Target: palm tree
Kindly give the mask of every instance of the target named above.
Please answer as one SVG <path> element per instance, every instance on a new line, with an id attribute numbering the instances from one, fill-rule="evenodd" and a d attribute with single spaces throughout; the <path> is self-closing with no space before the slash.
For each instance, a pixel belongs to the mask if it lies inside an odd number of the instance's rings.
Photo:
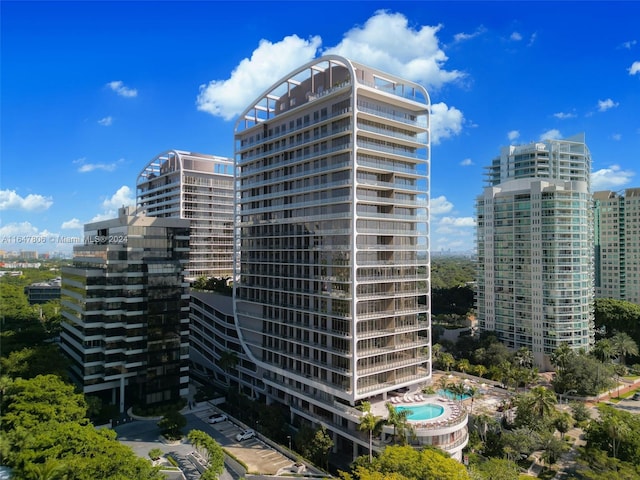
<path id="1" fill-rule="evenodd" d="M 237 352 L 233 351 L 225 351 L 221 353 L 220 358 L 218 362 L 219 367 L 223 369 L 227 374 L 227 379 L 229 387 L 231 386 L 231 379 L 230 370 L 235 369 L 239 361 Z M 240 382 L 238 382 L 238 392 L 240 392 L 241 388 Z"/>
<path id="2" fill-rule="evenodd" d="M 371 403 L 366 401 L 361 404 L 359 408 L 363 413 L 358 428 L 360 431 L 369 431 L 369 463 L 372 463 L 372 441 L 373 435 L 379 433 L 386 422 L 382 417 L 374 415 L 371 410 Z"/>
<path id="3" fill-rule="evenodd" d="M 408 421 L 408 416 L 413 413 L 411 410 L 407 409 L 398 410 L 392 403 L 385 403 L 388 411 L 388 416 L 386 420 L 386 424 L 393 425 L 393 441 L 396 442 L 397 433 L 399 433 L 402 445 L 406 443 L 406 433 L 407 431 L 411 432 L 413 430 Z"/>
<path id="4" fill-rule="evenodd" d="M 441 390 L 447 390 L 449 386 L 449 383 L 447 377 L 444 375 L 443 375 L 439 378 L 438 382 L 438 386 L 439 386 Z"/>
<path id="5" fill-rule="evenodd" d="M 484 365 L 480 364 L 473 366 L 473 370 L 475 374 L 476 375 L 482 378 L 488 371 L 488 370 Z"/>
<path id="6" fill-rule="evenodd" d="M 549 415 L 554 411 L 554 407 L 557 402 L 555 394 L 550 390 L 543 386 L 532 387 L 529 393 L 529 405 L 533 414 L 543 419 Z"/>
<path id="7" fill-rule="evenodd" d="M 470 370 L 471 366 L 471 365 L 468 359 L 464 358 L 457 362 L 457 367 L 460 372 L 465 373 Z"/>
<path id="8" fill-rule="evenodd" d="M 562 343 L 551 355 L 550 359 L 551 363 L 555 366 L 558 371 L 563 371 L 571 357 L 574 353 L 567 343 Z"/>
<path id="9" fill-rule="evenodd" d="M 468 396 L 469 395 L 471 399 L 470 412 L 471 416 L 473 413 L 473 408 L 474 400 L 478 393 L 479 393 L 479 389 L 474 386 L 470 386 L 466 388 L 466 392 Z"/>
<path id="10" fill-rule="evenodd" d="M 466 388 L 464 384 L 461 382 L 460 382 L 453 384 L 449 385 L 449 391 L 455 396 L 454 398 L 459 402 L 457 403 L 462 403 L 463 397 L 464 396 L 466 392 Z"/>
<path id="11" fill-rule="evenodd" d="M 616 352 L 612 343 L 610 339 L 605 338 L 600 340 L 595 343 L 593 353 L 599 360 L 603 362 L 607 362 L 616 356 Z"/>
<path id="12" fill-rule="evenodd" d="M 612 453 L 614 458 L 617 458 L 618 450 L 622 442 L 627 436 L 630 432 L 629 426 L 618 419 L 614 418 L 609 418 L 605 423 L 604 427 L 606 432 L 611 440 Z"/>
<path id="13" fill-rule="evenodd" d="M 532 368 L 535 361 L 533 354 L 527 347 L 521 347 L 515 352 L 513 360 L 516 365 L 522 368 Z"/>
<path id="14" fill-rule="evenodd" d="M 624 332 L 616 332 L 611 339 L 611 343 L 615 352 L 619 357 L 621 361 L 622 365 L 626 365 L 626 357 L 629 355 L 637 356 L 639 353 L 638 346 L 631 336 Z"/>

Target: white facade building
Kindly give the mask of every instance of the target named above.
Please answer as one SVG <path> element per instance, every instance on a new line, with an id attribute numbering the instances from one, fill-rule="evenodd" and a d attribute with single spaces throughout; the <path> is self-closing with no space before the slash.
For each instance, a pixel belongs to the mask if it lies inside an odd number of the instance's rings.
<path id="1" fill-rule="evenodd" d="M 596 298 L 611 298 L 628 301 L 640 305 L 640 188 L 630 188 L 618 193 L 607 191 L 598 191 L 593 194 L 595 230 L 595 275 Z"/>
<path id="2" fill-rule="evenodd" d="M 562 343 L 574 349 L 589 349 L 593 341 L 594 266 L 593 261 L 593 227 L 589 184 L 591 157 L 582 134 L 562 140 L 553 140 L 503 148 L 501 153 L 488 168 L 487 187 L 477 201 L 477 233 L 478 263 L 477 316 L 480 329 L 497 333 L 499 338 L 511 349 L 526 347 L 532 351 L 539 366 L 544 369 L 550 368 L 549 357 Z"/>
<path id="3" fill-rule="evenodd" d="M 189 263 L 186 274 L 187 279 L 192 281 L 200 277 L 230 278 L 233 272 L 233 159 L 176 150 L 170 150 L 154 157 L 137 176 L 137 205 L 139 210 L 144 211 L 147 216 L 160 217 L 172 217 L 188 219 L 191 227 Z"/>
<path id="4" fill-rule="evenodd" d="M 268 402 L 279 402 L 289 407 L 292 423 L 323 424 L 333 434 L 336 451 L 357 455 L 368 445 L 367 437 L 357 430 L 360 414 L 354 407 L 361 401 L 384 401 L 391 392 L 418 388 L 431 380 L 429 298 L 428 207 L 430 147 L 429 142 L 429 97 L 422 86 L 337 56 L 326 56 L 300 67 L 261 95 L 244 111 L 236 125 L 236 243 L 238 262 L 235 277 L 235 314 L 241 341 L 249 358 L 258 366 L 257 376 Z"/>

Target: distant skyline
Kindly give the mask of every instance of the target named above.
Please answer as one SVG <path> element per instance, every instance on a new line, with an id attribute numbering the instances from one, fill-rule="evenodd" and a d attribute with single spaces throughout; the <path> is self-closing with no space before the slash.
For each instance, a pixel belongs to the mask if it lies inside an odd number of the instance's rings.
<path id="1" fill-rule="evenodd" d="M 323 54 L 336 53 L 425 85 L 432 101 L 431 246 L 432 253 L 469 251 L 475 249 L 475 200 L 484 188 L 483 170 L 504 146 L 584 133 L 593 158 L 592 190 L 619 190 L 640 186 L 637 169 L 640 146 L 640 2 L 412 2 L 289 2 L 207 1 L 21 2 L 3 1 L 0 6 L 2 70 L 0 152 L 0 250 L 71 251 L 72 243 L 60 243 L 59 238 L 81 237 L 84 223 L 114 217 L 119 206 L 135 204 L 137 175 L 154 156 L 171 148 L 233 158 L 235 117 L 269 86 L 300 65 Z M 14 242 L 25 236 L 46 241 L 44 245 Z"/>

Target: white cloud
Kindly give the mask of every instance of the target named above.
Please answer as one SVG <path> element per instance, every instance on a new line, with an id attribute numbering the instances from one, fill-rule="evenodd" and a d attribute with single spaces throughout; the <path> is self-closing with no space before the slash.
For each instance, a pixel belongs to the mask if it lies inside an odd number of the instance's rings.
<path id="1" fill-rule="evenodd" d="M 53 203 L 52 197 L 47 197 L 37 194 L 29 194 L 25 197 L 20 196 L 15 190 L 4 189 L 6 190 L 0 190 L 0 210 L 15 210 L 34 211 L 34 212 L 47 210 Z"/>
<path id="2" fill-rule="evenodd" d="M 82 229 L 83 225 L 80 221 L 80 220 L 76 218 L 72 218 L 71 220 L 66 221 L 62 223 L 61 228 L 64 229 Z"/>
<path id="3" fill-rule="evenodd" d="M 537 38 L 537 32 L 534 32 L 531 36 L 527 45 L 528 46 L 530 46 L 534 44 Z"/>
<path id="4" fill-rule="evenodd" d="M 454 42 L 458 43 L 464 41 L 472 39 L 486 32 L 486 28 L 483 26 L 479 26 L 474 32 L 470 34 L 464 33 L 459 33 L 454 35 Z"/>
<path id="5" fill-rule="evenodd" d="M 136 97 L 138 93 L 136 89 L 133 89 L 126 86 L 124 84 L 122 81 L 112 81 L 106 84 L 111 90 L 115 92 L 120 96 L 128 98 Z"/>
<path id="6" fill-rule="evenodd" d="M 414 29 L 403 14 L 379 10 L 361 26 L 354 27 L 344 35 L 343 39 L 337 46 L 326 49 L 324 53 L 341 55 L 351 59 L 419 83 L 430 89 L 437 89 L 447 83 L 462 79 L 466 74 L 456 70 L 448 71 L 441 68 L 448 58 L 440 47 L 437 35 L 442 26 L 422 26 Z"/>
<path id="7" fill-rule="evenodd" d="M 561 119 L 566 119 L 575 118 L 577 114 L 573 113 L 558 112 L 553 114 L 554 117 L 563 120 Z"/>
<path id="8" fill-rule="evenodd" d="M 442 139 L 449 138 L 460 133 L 462 129 L 462 125 L 464 118 L 461 111 L 454 107 L 449 107 L 443 102 L 431 105 L 431 142 L 435 145 L 439 144 Z"/>
<path id="9" fill-rule="evenodd" d="M 549 140 L 555 140 L 562 139 L 562 135 L 558 129 L 551 129 L 541 134 L 539 139 L 540 141 Z"/>
<path id="10" fill-rule="evenodd" d="M 7 224 L 0 227 L 0 236 L 4 237 L 8 237 L 26 235 L 36 235 L 39 233 L 39 229 L 31 224 L 30 222 L 24 221 L 25 222 L 16 223 L 16 222 Z"/>
<path id="11" fill-rule="evenodd" d="M 249 58 L 243 59 L 226 80 L 213 80 L 207 84 L 201 85 L 196 104 L 199 110 L 230 120 L 240 113 L 247 105 L 247 98 L 255 98 L 281 78 L 301 65 L 315 58 L 317 54 L 336 54 L 420 83 L 431 89 L 436 89 L 447 83 L 464 78 L 465 74 L 456 70 L 448 71 L 442 68 L 448 58 L 439 45 L 437 34 L 441 26 L 423 26 L 413 29 L 404 15 L 378 11 L 361 26 L 357 26 L 348 31 L 338 45 L 320 51 L 322 43 L 321 37 L 315 36 L 305 40 L 295 35 L 288 36 L 278 42 L 262 40 Z M 457 114 L 461 125 L 462 113 L 452 108 L 447 119 L 455 123 L 439 132 L 443 134 L 442 138 L 459 132 L 461 127 L 455 125 Z"/>
<path id="12" fill-rule="evenodd" d="M 603 112 L 612 108 L 616 107 L 620 104 L 616 102 L 615 102 L 611 99 L 610 98 L 606 100 L 599 100 L 598 103 L 598 111 Z"/>
<path id="13" fill-rule="evenodd" d="M 514 32 L 510 35 L 510 39 L 514 41 L 521 41 L 522 39 L 522 35 L 518 32 Z"/>
<path id="14" fill-rule="evenodd" d="M 472 217 L 444 217 L 439 221 L 439 225 L 457 227 L 475 227 L 476 223 L 475 219 Z"/>
<path id="15" fill-rule="evenodd" d="M 116 218 L 118 209 L 123 207 L 135 205 L 136 200 L 131 190 L 128 186 L 124 185 L 117 190 L 112 196 L 105 199 L 102 204 L 103 211 L 94 216 L 89 222 L 93 222 L 115 218 Z"/>
<path id="16" fill-rule="evenodd" d="M 637 41 L 635 40 L 630 40 L 632 41 L 623 42 L 620 46 L 620 48 L 630 49 L 634 46 L 636 45 Z"/>
<path id="17" fill-rule="evenodd" d="M 453 204 L 444 196 L 438 196 L 440 197 L 431 198 L 430 203 L 430 211 L 431 215 L 435 216 L 451 212 L 453 209 Z"/>
<path id="18" fill-rule="evenodd" d="M 616 141 L 620 141 L 622 139 L 622 135 L 619 133 L 614 133 L 616 134 L 612 134 L 612 139 Z"/>
<path id="19" fill-rule="evenodd" d="M 469 158 L 467 158 L 460 162 L 461 167 L 462 166 L 469 166 L 474 165 L 473 161 Z"/>
<path id="20" fill-rule="evenodd" d="M 291 71 L 314 58 L 321 44 L 321 39 L 317 36 L 305 41 L 296 35 L 290 35 L 279 42 L 273 43 L 266 40 L 261 40 L 257 49 L 253 51 L 251 58 L 244 58 L 234 70 L 228 80 L 214 80 L 205 85 L 200 85 L 200 91 L 196 103 L 198 110 L 222 117 L 226 120 L 230 120 L 241 112 L 247 105 L 247 98 L 254 99 L 274 83 Z"/>
<path id="21" fill-rule="evenodd" d="M 511 141 L 512 142 L 516 140 L 520 137 L 520 132 L 517 130 L 512 130 L 508 132 L 507 136 L 510 142 Z"/>
<path id="22" fill-rule="evenodd" d="M 108 163 L 85 163 L 87 158 L 83 157 L 73 161 L 73 163 L 79 165 L 77 171 L 80 173 L 86 173 L 98 170 L 109 172 L 116 170 L 117 166 L 122 163 L 125 159 L 120 159 L 116 162 Z"/>
<path id="23" fill-rule="evenodd" d="M 108 116 L 98 120 L 98 124 L 102 125 L 103 126 L 111 126 L 113 122 L 113 118 L 110 116 Z"/>
<path id="24" fill-rule="evenodd" d="M 618 165 L 612 165 L 609 167 L 592 172 L 591 177 L 591 187 L 592 191 L 606 190 L 608 189 L 621 187 L 631 182 L 633 177 L 635 176 L 635 172 L 628 170 L 624 170 Z"/>
<path id="25" fill-rule="evenodd" d="M 634 61 L 630 68 L 629 69 L 629 73 L 630 75 L 634 75 L 640 72 L 640 61 Z"/>

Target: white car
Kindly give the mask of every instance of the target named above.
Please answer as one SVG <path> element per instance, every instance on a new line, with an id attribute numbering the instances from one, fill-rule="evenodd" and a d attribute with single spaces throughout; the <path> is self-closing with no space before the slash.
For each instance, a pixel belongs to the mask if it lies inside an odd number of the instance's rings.
<path id="1" fill-rule="evenodd" d="M 219 423 L 228 420 L 228 419 L 227 415 L 218 413 L 212 415 L 208 417 L 208 422 L 211 424 Z"/>
<path id="2" fill-rule="evenodd" d="M 246 429 L 248 430 L 243 430 L 239 433 L 236 436 L 236 440 L 239 441 L 243 441 L 254 437 L 255 436 L 255 432 L 251 429 Z"/>

